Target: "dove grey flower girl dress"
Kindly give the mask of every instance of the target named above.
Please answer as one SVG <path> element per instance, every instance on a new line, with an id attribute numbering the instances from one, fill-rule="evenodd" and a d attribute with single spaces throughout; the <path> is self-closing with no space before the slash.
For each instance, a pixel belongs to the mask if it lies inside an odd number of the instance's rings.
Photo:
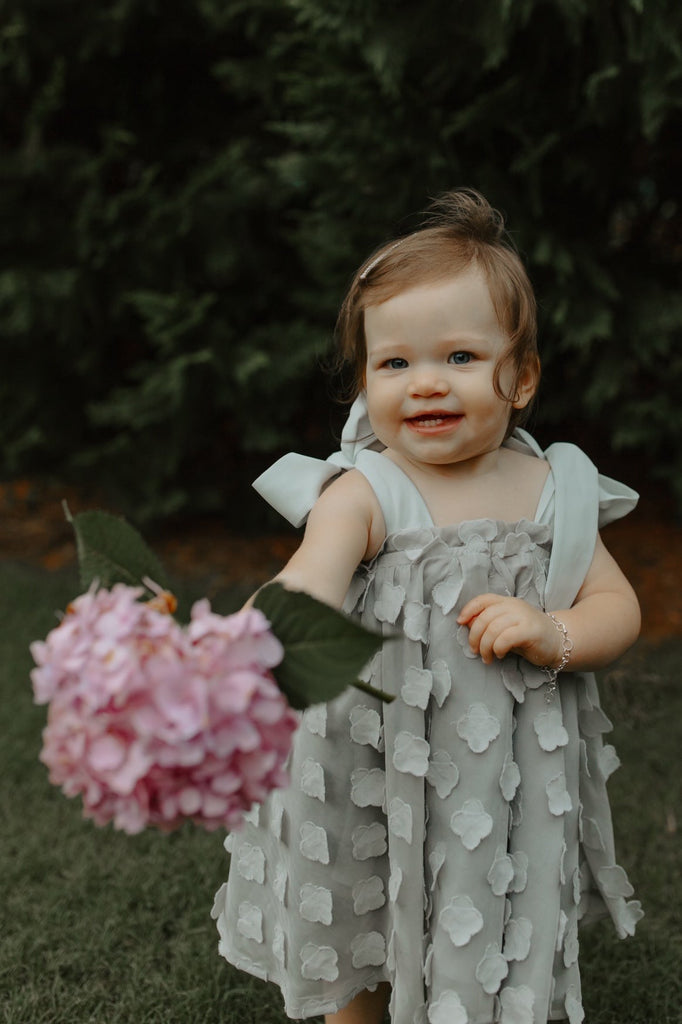
<path id="1" fill-rule="evenodd" d="M 291 788 L 273 794 L 225 844 L 231 854 L 229 881 L 217 892 L 214 909 L 222 955 L 239 968 L 281 987 L 289 1017 L 304 1018 L 338 1010 L 361 990 L 389 981 L 392 1024 L 541 1024 L 550 1019 L 583 1022 L 578 957 L 578 922 L 609 912 L 621 937 L 631 934 L 642 913 L 623 869 L 616 864 L 605 780 L 619 764 L 614 748 L 601 740 L 610 727 L 591 674 L 563 673 L 552 696 L 544 671 L 513 655 L 487 666 L 468 649 L 468 631 L 455 623 L 459 609 L 473 596 L 489 591 L 518 596 L 541 608 L 570 607 L 589 567 L 598 526 L 629 512 L 637 496 L 622 485 L 598 475 L 592 463 L 573 445 L 554 445 L 543 454 L 525 432 L 517 431 L 510 443 L 549 460 L 551 470 L 534 520 L 509 523 L 481 519 L 436 529 L 418 490 L 395 464 L 370 448 L 354 453 L 352 461 L 375 489 L 387 526 L 387 538 L 377 558 L 357 569 L 344 608 L 368 627 L 392 637 L 367 668 L 364 678 L 397 699 L 386 705 L 351 687 L 331 704 L 312 706 L 303 715 L 290 763 Z"/>

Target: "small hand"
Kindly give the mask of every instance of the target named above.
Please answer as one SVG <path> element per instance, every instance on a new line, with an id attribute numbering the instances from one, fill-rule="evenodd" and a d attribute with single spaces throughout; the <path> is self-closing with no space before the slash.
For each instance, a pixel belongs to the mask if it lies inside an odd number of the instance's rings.
<path id="1" fill-rule="evenodd" d="M 559 664 L 563 653 L 561 636 L 551 620 L 545 613 L 522 599 L 487 593 L 470 600 L 462 609 L 457 620 L 459 624 L 469 626 L 469 643 L 472 651 L 480 656 L 485 664 L 491 664 L 495 658 L 501 659 L 510 653 L 518 654 L 537 666 L 550 666 Z"/>

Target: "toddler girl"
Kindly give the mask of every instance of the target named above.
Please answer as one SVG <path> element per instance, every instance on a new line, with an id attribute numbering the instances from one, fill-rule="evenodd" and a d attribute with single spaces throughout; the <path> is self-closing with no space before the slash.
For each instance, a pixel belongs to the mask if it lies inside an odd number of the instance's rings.
<path id="1" fill-rule="evenodd" d="M 344 610 L 387 638 L 364 678 L 396 699 L 387 705 L 351 688 L 333 702 L 306 710 L 291 756 L 291 788 L 273 795 L 226 844 L 232 853 L 229 880 L 215 897 L 221 954 L 240 968 L 280 986 L 290 1018 L 326 1015 L 327 1024 L 380 1024 L 389 995 L 392 1024 L 543 1024 L 548 1020 L 582 1021 L 577 922 L 608 912 L 621 936 L 631 935 L 641 914 L 624 871 L 616 864 L 605 780 L 618 763 L 614 748 L 601 742 L 609 727 L 590 671 L 610 663 L 636 640 L 640 620 L 636 596 L 599 537 L 598 528 L 634 508 L 635 492 L 603 476 L 573 445 L 557 444 L 543 452 L 520 427 L 539 382 L 534 296 L 521 262 L 504 237 L 502 219 L 478 193 L 462 189 L 441 199 L 423 228 L 381 249 L 357 271 L 341 311 L 337 330 L 342 356 L 354 367 L 358 393 L 337 454 L 324 463 L 289 454 L 255 483 L 258 490 L 297 525 L 308 518 L 303 542 L 278 579 Z"/>

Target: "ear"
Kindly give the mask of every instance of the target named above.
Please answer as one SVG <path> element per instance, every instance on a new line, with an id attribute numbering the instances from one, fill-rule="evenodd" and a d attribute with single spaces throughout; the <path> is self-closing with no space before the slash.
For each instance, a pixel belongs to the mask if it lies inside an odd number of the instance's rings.
<path id="1" fill-rule="evenodd" d="M 526 407 L 532 400 L 537 390 L 540 377 L 540 366 L 538 357 L 535 357 L 528 361 L 524 368 L 520 372 L 516 385 L 515 395 L 512 404 L 513 408 L 520 410 Z"/>

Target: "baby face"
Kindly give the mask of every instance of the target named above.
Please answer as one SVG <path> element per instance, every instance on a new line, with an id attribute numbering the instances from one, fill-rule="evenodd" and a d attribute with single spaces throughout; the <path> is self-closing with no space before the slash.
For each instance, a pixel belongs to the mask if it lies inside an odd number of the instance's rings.
<path id="1" fill-rule="evenodd" d="M 379 440 L 398 457 L 414 464 L 444 467 L 469 463 L 473 468 L 480 460 L 496 452 L 504 439 L 512 408 L 523 408 L 532 396 L 532 388 L 521 383 L 515 402 L 499 397 L 494 386 L 495 370 L 510 344 L 497 319 L 485 277 L 478 268 L 472 267 L 452 278 L 411 288 L 380 304 L 365 308 L 365 329 L 367 356 L 365 384 L 370 421 Z M 508 395 L 513 383 L 513 366 L 504 366 L 499 379 L 501 391 Z"/>

